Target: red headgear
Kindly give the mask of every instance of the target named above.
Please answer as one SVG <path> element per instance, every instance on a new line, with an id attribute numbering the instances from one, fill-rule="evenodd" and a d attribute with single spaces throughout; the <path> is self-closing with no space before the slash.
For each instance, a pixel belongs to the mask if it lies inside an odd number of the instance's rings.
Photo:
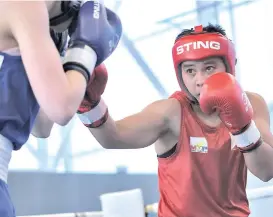
<path id="1" fill-rule="evenodd" d="M 235 76 L 235 71 L 236 57 L 234 45 L 231 40 L 219 33 L 215 32 L 205 32 L 202 25 L 195 27 L 193 32 L 188 35 L 182 36 L 181 38 L 177 39 L 173 47 L 172 52 L 173 60 L 177 78 L 181 89 L 187 92 L 187 94 L 191 96 L 184 84 L 182 78 L 181 67 L 181 63 L 188 61 L 195 61 L 204 59 L 210 57 L 222 57 L 227 68 L 227 72 Z"/>

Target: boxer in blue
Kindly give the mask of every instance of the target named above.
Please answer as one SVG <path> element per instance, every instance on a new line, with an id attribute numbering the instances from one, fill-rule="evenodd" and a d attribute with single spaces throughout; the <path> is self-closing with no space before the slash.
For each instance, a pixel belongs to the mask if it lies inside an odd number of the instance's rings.
<path id="1" fill-rule="evenodd" d="M 11 217 L 15 216 L 13 205 L 8 192 L 7 185 L 8 164 L 13 150 L 19 150 L 29 137 L 31 133 L 37 137 L 47 137 L 53 124 L 66 125 L 75 114 L 84 96 L 87 84 L 95 67 L 101 63 L 113 53 L 120 39 L 122 30 L 121 23 L 117 15 L 105 7 L 97 1 L 89 1 L 85 2 L 77 1 L 0 1 L 0 8 L 1 17 L 0 24 L 0 217 Z M 70 40 L 67 44 L 66 35 L 68 31 L 70 35 Z M 60 51 L 63 55 L 63 59 L 60 58 Z M 64 50 L 66 44 L 68 49 Z"/>

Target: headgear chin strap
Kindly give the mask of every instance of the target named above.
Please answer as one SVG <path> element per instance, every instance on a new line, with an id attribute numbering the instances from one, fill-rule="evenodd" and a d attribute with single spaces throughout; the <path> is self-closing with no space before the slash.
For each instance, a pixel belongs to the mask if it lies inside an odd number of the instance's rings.
<path id="1" fill-rule="evenodd" d="M 71 18 L 75 17 L 77 14 L 79 10 L 81 5 L 81 1 L 80 0 L 74 1 L 76 0 L 72 1 L 62 1 L 61 4 L 61 9 L 62 13 L 61 14 L 50 19 L 50 25 L 51 27 L 56 26 L 63 23 Z"/>
<path id="2" fill-rule="evenodd" d="M 227 68 L 227 72 L 235 76 L 236 55 L 234 45 L 231 40 L 219 33 L 215 32 L 205 32 L 202 25 L 195 27 L 193 32 L 188 35 L 183 36 L 177 39 L 172 49 L 172 53 L 174 66 L 178 82 L 182 90 L 185 91 L 189 98 L 193 103 L 198 103 L 197 99 L 189 92 L 185 85 L 183 81 L 182 76 L 181 64 L 186 61 L 196 61 L 211 57 L 221 57 L 224 61 Z"/>
<path id="3" fill-rule="evenodd" d="M 50 34 L 53 41 L 56 47 L 59 52 L 60 56 L 62 56 L 63 57 L 67 48 L 68 42 L 68 30 L 65 31 L 60 33 L 61 32 L 57 32 L 52 29 L 50 29 Z"/>

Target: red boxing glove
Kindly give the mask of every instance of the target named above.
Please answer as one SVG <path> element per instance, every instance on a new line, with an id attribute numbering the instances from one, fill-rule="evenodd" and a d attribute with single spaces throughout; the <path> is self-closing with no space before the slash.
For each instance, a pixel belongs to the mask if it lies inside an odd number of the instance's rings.
<path id="1" fill-rule="evenodd" d="M 219 117 L 229 130 L 233 136 L 232 136 L 236 145 L 243 151 L 249 151 L 254 149 L 258 147 L 261 143 L 261 137 L 260 133 L 252 119 L 253 115 L 253 110 L 248 98 L 246 94 L 242 89 L 239 84 L 236 80 L 234 76 L 228 73 L 224 72 L 219 72 L 221 73 L 216 73 L 207 78 L 203 85 L 199 101 L 201 110 L 206 114 L 210 114 L 216 111 L 220 112 L 219 113 Z"/>
<path id="2" fill-rule="evenodd" d="M 86 93 L 78 111 L 78 115 L 81 120 L 84 124 L 86 126 L 90 128 L 95 128 L 100 126 L 105 123 L 108 117 L 108 109 L 106 105 L 102 99 L 101 100 L 101 96 L 103 93 L 107 84 L 108 76 L 107 70 L 104 64 L 102 62 L 102 64 L 98 66 L 95 68 L 91 78 L 87 86 Z"/>

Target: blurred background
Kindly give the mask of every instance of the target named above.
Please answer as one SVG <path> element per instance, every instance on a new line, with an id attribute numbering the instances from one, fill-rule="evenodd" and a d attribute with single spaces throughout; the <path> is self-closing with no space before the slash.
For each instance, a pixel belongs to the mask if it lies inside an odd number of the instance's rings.
<path id="1" fill-rule="evenodd" d="M 215 1 L 193 0 L 170 0 L 166 1 L 146 0 L 104 0 L 105 5 L 119 14 L 123 24 L 123 36 L 118 48 L 110 58 L 105 62 L 109 72 L 108 86 L 103 96 L 109 107 L 111 116 L 117 120 L 139 111 L 152 102 L 167 97 L 175 91 L 179 90 L 172 62 L 171 50 L 176 36 L 183 28 L 191 28 L 195 25 L 212 23 L 221 25 L 236 45 L 238 62 L 236 71 L 236 75 L 245 90 L 257 92 L 263 96 L 267 102 L 273 119 L 272 71 L 273 67 L 273 21 L 272 17 L 273 5 L 272 0 L 223 0 Z M 51 135 L 48 139 L 37 139 L 31 136 L 26 144 L 19 152 L 14 152 L 10 167 L 9 184 L 18 215 L 28 215 L 67 212 L 79 212 L 101 210 L 99 197 L 101 193 L 139 188 L 143 190 L 145 204 L 158 202 L 157 171 L 157 159 L 153 146 L 138 150 L 107 150 L 102 148 L 75 116 L 73 120 L 65 127 L 55 125 Z M 252 216 L 262 217 L 273 216 L 273 199 L 269 196 L 261 199 L 256 199 L 252 206 L 253 212 Z M 249 173 L 247 189 L 253 189 L 273 185 L 273 182 L 263 183 Z"/>

